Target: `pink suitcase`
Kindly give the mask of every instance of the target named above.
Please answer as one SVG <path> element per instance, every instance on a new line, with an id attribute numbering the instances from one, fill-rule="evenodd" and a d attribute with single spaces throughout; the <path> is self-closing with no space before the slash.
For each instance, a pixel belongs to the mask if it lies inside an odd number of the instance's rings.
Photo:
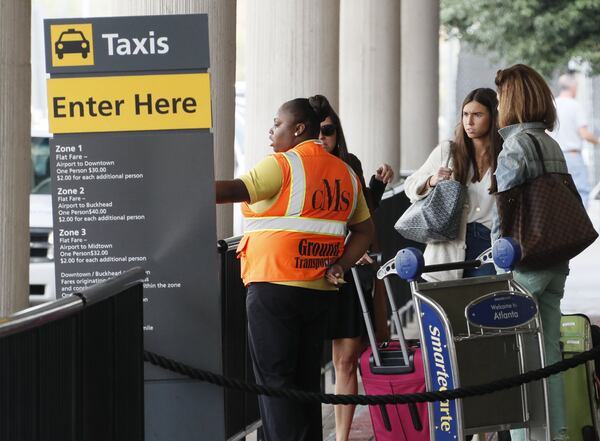
<path id="1" fill-rule="evenodd" d="M 359 365 L 364 388 L 367 395 L 401 394 L 426 392 L 423 361 L 420 348 L 417 343 L 407 344 L 403 334 L 399 315 L 391 292 L 389 282 L 385 284 L 392 311 L 392 317 L 398 331 L 399 341 L 390 342 L 377 345 L 375 340 L 373 328 L 356 269 L 352 270 L 371 346 L 361 354 Z M 428 409 L 427 403 L 370 406 L 370 413 L 375 437 L 377 441 L 430 441 Z M 409 363 L 404 362 L 407 355 Z"/>

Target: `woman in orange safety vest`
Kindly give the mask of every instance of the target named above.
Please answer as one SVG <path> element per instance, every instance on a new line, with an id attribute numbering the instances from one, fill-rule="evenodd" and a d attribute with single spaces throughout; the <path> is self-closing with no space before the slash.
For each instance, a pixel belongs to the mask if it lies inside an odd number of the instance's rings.
<path id="1" fill-rule="evenodd" d="M 320 388 L 320 364 L 329 303 L 343 281 L 343 275 L 364 253 L 372 241 L 373 226 L 358 178 L 347 164 L 324 150 L 319 141 L 320 119 L 306 99 L 298 98 L 285 103 L 279 108 L 269 135 L 275 153 L 264 159 L 246 174 L 235 180 L 216 182 L 216 203 L 244 202 L 242 209 L 245 219 L 245 233 L 238 248 L 242 277 L 247 289 L 247 307 L 249 343 L 257 383 L 270 386 L 318 392 Z M 267 440 L 322 440 L 321 406 L 318 402 L 310 404 L 260 395 L 259 402 L 264 434 Z"/>

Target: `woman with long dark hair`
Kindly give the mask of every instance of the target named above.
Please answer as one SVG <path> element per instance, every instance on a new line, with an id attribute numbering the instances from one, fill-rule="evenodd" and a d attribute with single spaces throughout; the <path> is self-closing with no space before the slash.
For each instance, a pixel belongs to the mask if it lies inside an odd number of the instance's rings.
<path id="1" fill-rule="evenodd" d="M 427 245 L 424 255 L 427 264 L 446 263 L 473 259 L 491 246 L 490 234 L 492 226 L 494 199 L 490 193 L 496 189 L 494 174 L 498 155 L 502 147 L 502 142 L 497 130 L 497 100 L 495 91 L 488 88 L 479 88 L 472 91 L 465 97 L 461 109 L 461 118 L 456 128 L 454 140 L 443 142 L 434 149 L 425 163 L 405 181 L 405 192 L 412 202 L 425 198 L 441 180 L 453 179 L 466 186 L 467 194 L 461 216 L 461 224 L 457 239 L 451 241 L 431 243 Z M 423 274 L 424 279 L 435 281 L 494 274 L 495 270 L 493 266 L 488 264 L 475 269 L 447 271 Z"/>

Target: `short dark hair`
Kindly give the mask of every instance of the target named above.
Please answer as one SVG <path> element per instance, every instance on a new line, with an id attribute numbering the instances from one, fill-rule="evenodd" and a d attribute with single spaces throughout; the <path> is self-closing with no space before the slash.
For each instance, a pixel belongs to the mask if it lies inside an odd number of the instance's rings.
<path id="1" fill-rule="evenodd" d="M 288 112 L 293 116 L 295 123 L 301 123 L 305 125 L 305 130 L 307 139 L 314 138 L 318 138 L 320 131 L 320 123 L 322 119 L 319 119 L 319 115 L 315 111 L 310 104 L 308 98 L 297 98 L 286 102 L 281 106 L 281 110 Z"/>

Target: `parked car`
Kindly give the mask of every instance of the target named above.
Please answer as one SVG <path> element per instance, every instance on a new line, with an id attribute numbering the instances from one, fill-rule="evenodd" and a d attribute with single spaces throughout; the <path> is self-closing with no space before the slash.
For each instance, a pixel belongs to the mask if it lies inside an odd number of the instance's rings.
<path id="1" fill-rule="evenodd" d="M 55 282 L 53 236 L 52 231 L 53 221 L 52 214 L 51 183 L 49 161 L 49 138 L 44 136 L 32 137 L 31 147 L 32 159 L 32 190 L 30 196 L 30 261 L 29 272 L 30 304 L 35 305 L 56 299 Z"/>

